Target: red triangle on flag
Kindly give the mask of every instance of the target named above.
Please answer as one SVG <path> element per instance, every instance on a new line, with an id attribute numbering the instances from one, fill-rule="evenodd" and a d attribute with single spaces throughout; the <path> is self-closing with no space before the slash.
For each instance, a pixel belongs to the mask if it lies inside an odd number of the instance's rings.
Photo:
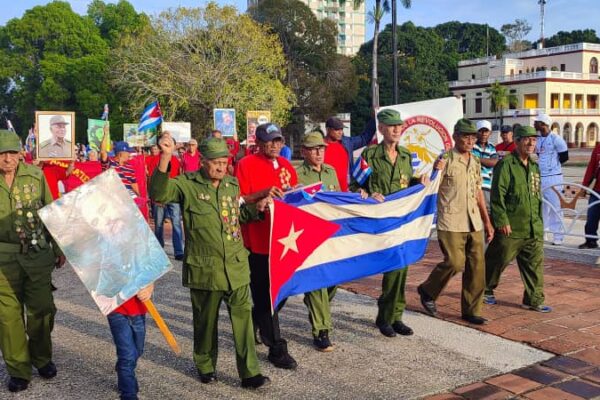
<path id="1" fill-rule="evenodd" d="M 339 225 L 321 218 L 280 201 L 275 200 L 271 207 L 271 226 L 269 267 L 270 271 L 270 286 L 271 302 L 273 306 L 281 288 L 310 255 L 325 241 L 340 229 Z"/>

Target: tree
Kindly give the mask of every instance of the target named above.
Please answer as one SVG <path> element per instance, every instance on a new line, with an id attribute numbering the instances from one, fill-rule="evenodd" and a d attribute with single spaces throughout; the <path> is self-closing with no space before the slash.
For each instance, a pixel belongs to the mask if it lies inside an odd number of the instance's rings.
<path id="1" fill-rule="evenodd" d="M 597 35 L 595 29 L 586 29 L 584 30 L 575 30 L 570 32 L 562 31 L 557 32 L 556 34 L 544 40 L 545 47 L 552 47 L 585 42 L 590 43 L 600 43 L 600 39 Z"/>
<path id="2" fill-rule="evenodd" d="M 256 23 L 246 14 L 241 15 L 232 7 L 220 7 L 211 1 L 203 8 L 179 8 L 166 11 L 152 21 L 153 30 L 127 36 L 120 40 L 120 45 L 113 53 L 112 84 L 128 101 L 127 114 L 137 117 L 146 104 L 155 99 L 160 100 L 165 120 L 184 120 L 192 122 L 195 135 L 203 135 L 212 125 L 212 108 L 235 108 L 242 117 L 248 110 L 269 109 L 275 122 L 284 123 L 289 119 L 289 112 L 295 101 L 293 93 L 283 82 L 286 74 L 284 53 L 277 36 L 269 33 L 267 28 Z"/>
<path id="3" fill-rule="evenodd" d="M 531 30 L 532 28 L 526 20 L 522 19 L 516 19 L 514 23 L 505 24 L 501 26 L 501 31 L 506 38 L 507 38 L 509 42 L 508 46 L 510 51 L 515 52 L 524 51 L 532 46 L 530 42 L 525 40 L 524 39 Z"/>
<path id="4" fill-rule="evenodd" d="M 99 28 L 101 35 L 111 47 L 115 47 L 121 37 L 142 32 L 144 29 L 148 28 L 150 24 L 150 20 L 147 15 L 142 13 L 138 14 L 130 3 L 124 0 L 120 0 L 117 4 L 110 3 L 106 4 L 103 0 L 93 0 L 88 6 L 87 15 L 93 20 L 95 25 Z"/>
<path id="5" fill-rule="evenodd" d="M 393 95 L 394 103 L 398 103 L 398 74 L 397 76 L 398 69 L 397 34 L 397 0 L 391 0 L 392 2 L 391 6 L 392 16 L 392 44 L 393 66 Z M 412 4 L 412 0 L 401 0 L 401 5 L 406 9 L 410 8 Z"/>
<path id="6" fill-rule="evenodd" d="M 504 86 L 497 81 L 484 91 L 488 94 L 488 100 L 490 100 L 490 112 L 495 113 L 496 125 L 503 126 L 503 112 L 511 106 L 516 106 L 517 102 L 517 98 L 514 94 L 510 94 L 509 90 Z"/>
<path id="7" fill-rule="evenodd" d="M 77 115 L 77 124 L 76 129 L 78 140 L 85 139 L 86 118 L 91 115 L 100 115 L 102 108 L 110 89 L 106 81 L 109 48 L 90 19 L 74 13 L 67 2 L 55 1 L 44 6 L 37 6 L 25 12 L 22 17 L 9 20 L 5 26 L 0 28 L 0 57 L 3 61 L 0 70 L 0 89 L 3 97 L 8 97 L 5 109 L 0 111 L 10 116 L 17 130 L 24 134 L 33 123 L 34 110 L 62 110 L 75 111 Z"/>
<path id="8" fill-rule="evenodd" d="M 375 0 L 374 10 L 368 13 L 368 17 L 374 24 L 374 29 L 372 53 L 372 59 L 371 90 L 372 108 L 375 109 L 379 108 L 379 95 L 378 72 L 378 63 L 379 35 L 380 23 L 385 13 L 390 11 L 390 7 L 389 0 Z"/>

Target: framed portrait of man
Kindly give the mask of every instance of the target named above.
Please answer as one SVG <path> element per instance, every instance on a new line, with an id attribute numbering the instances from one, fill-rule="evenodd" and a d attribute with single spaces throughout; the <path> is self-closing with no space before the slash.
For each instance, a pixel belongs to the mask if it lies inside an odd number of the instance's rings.
<path id="1" fill-rule="evenodd" d="M 247 146 L 251 146 L 255 145 L 256 141 L 256 128 L 257 126 L 271 121 L 271 111 L 247 111 L 247 133 L 246 140 Z"/>
<path id="2" fill-rule="evenodd" d="M 41 160 L 66 159 L 73 159 L 75 152 L 75 112 L 53 111 L 36 111 L 35 115 L 36 119 L 36 130 L 38 139 L 36 143 L 37 158 Z"/>
<path id="3" fill-rule="evenodd" d="M 214 125 L 214 129 L 219 130 L 223 136 L 232 136 L 237 133 L 236 126 L 236 109 L 213 109 Z"/>

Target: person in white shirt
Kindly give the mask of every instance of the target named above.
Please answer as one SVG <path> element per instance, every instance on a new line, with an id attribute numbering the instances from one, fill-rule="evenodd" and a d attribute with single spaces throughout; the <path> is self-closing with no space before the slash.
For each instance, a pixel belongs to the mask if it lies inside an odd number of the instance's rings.
<path id="1" fill-rule="evenodd" d="M 541 173 L 541 183 L 544 199 L 551 204 L 554 210 L 545 202 L 542 206 L 542 215 L 545 231 L 553 232 L 553 244 L 558 245 L 562 244 L 563 240 L 563 235 L 559 232 L 563 231 L 562 224 L 562 215 L 559 195 L 553 189 L 545 189 L 550 186 L 563 183 L 562 166 L 568 159 L 568 148 L 565 140 L 555 133 L 551 132 L 550 128 L 552 124 L 551 118 L 546 114 L 540 113 L 535 118 L 534 123 L 534 127 L 539 133 L 535 151 L 538 157 L 538 162 Z M 560 192 L 563 187 L 555 186 L 555 189 Z"/>

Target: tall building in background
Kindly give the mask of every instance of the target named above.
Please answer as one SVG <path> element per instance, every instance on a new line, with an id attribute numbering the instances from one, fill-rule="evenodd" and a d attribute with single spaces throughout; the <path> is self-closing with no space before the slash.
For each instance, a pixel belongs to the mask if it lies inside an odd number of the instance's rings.
<path id="1" fill-rule="evenodd" d="M 356 54 L 359 50 L 361 45 L 365 42 L 366 22 L 365 3 L 363 2 L 360 7 L 354 9 L 352 0 L 300 0 L 311 8 L 319 20 L 329 18 L 336 22 L 338 27 L 337 48 L 338 53 L 350 56 Z M 248 7 L 255 5 L 261 0 L 248 0 Z"/>

